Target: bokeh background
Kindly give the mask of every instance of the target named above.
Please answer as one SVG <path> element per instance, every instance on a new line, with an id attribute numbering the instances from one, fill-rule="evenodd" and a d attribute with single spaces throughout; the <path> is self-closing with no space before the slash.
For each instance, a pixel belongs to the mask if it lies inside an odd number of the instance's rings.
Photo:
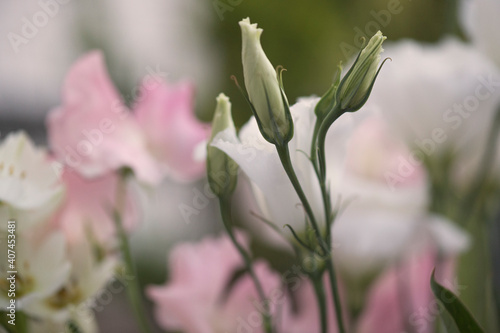
<path id="1" fill-rule="evenodd" d="M 247 16 L 264 28 L 262 44 L 272 63 L 286 67 L 285 86 L 291 104 L 298 96 L 322 94 L 329 86 L 339 60 L 346 63 L 359 47 L 362 35 L 369 37 L 380 28 L 391 42 L 406 38 L 433 43 L 450 34 L 464 38 L 457 23 L 457 2 L 453 0 L 139 0 L 22 0 L 0 0 L 0 133 L 3 138 L 10 131 L 24 129 L 40 144 L 45 144 L 45 115 L 60 103 L 60 91 L 65 74 L 76 59 L 89 50 L 100 49 L 104 52 L 111 77 L 127 102 L 132 101 L 136 92 L 134 88 L 143 76 L 154 72 L 173 82 L 185 80 L 194 81 L 196 88 L 196 113 L 201 120 L 210 121 L 215 104 L 215 97 L 221 90 L 232 98 L 234 115 L 237 125 L 243 124 L 251 114 L 230 76 L 234 75 L 242 81 L 241 39 L 238 21 Z M 203 190 L 205 183 L 183 184 L 167 181 L 157 192 L 143 194 L 144 223 L 133 239 L 135 257 L 140 269 L 142 283 L 163 282 L 165 278 L 166 253 L 171 246 L 180 240 L 197 239 L 203 234 L 217 231 L 219 222 L 213 201 L 201 204 L 200 213 L 190 216 L 189 221 L 180 213 L 179 206 L 192 204 L 197 192 Z M 116 295 L 111 304 L 98 314 L 102 331 L 135 332 L 134 326 L 127 321 L 129 309 L 122 295 Z M 287 265 L 281 255 L 276 265 Z M 257 246 L 257 254 L 266 250 Z"/>

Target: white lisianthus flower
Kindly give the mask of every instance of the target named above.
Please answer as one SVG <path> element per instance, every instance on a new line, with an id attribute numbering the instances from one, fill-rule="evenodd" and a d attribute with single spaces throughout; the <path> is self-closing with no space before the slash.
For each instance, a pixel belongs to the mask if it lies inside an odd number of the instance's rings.
<path id="1" fill-rule="evenodd" d="M 66 282 L 70 275 L 71 265 L 66 257 L 65 242 L 64 236 L 60 233 L 53 233 L 40 242 L 37 242 L 29 237 L 25 238 L 20 235 L 16 238 L 16 259 L 14 264 L 17 271 L 15 275 L 16 286 L 15 291 L 16 305 L 18 310 L 24 311 L 29 314 L 31 308 L 35 308 L 43 305 L 46 299 L 59 290 Z M 1 271 L 0 288 L 2 292 L 0 294 L 0 305 L 3 309 L 7 306 L 10 300 L 7 293 L 10 288 L 9 280 L 6 279 L 12 275 L 7 273 L 7 271 L 12 271 L 6 252 L 0 259 Z M 8 238 L 4 233 L 3 237 Z"/>
<path id="2" fill-rule="evenodd" d="M 397 259 L 416 243 L 422 229 L 433 234 L 432 222 L 421 222 L 427 219 L 427 178 L 423 168 L 401 164 L 409 150 L 405 144 L 396 140 L 389 130 L 382 117 L 374 110 L 367 109 L 356 113 L 345 114 L 334 123 L 327 138 L 327 176 L 332 192 L 332 206 L 336 208 L 341 198 L 342 208 L 334 223 L 333 232 L 334 257 L 339 263 L 343 271 L 353 277 L 359 277 L 368 274 Z M 241 130 L 239 139 L 232 128 L 222 132 L 214 138 L 212 145 L 222 150 L 238 163 L 252 183 L 255 196 L 265 217 L 280 227 L 288 223 L 298 232 L 304 230 L 305 218 L 300 202 L 285 173 L 273 146 L 262 139 L 253 117 Z M 295 134 L 290 143 L 291 159 L 300 181 L 318 219 L 324 220 L 319 185 L 311 163 L 306 155 L 310 147 L 315 118 L 314 110 L 318 98 L 304 98 L 290 108 L 295 126 Z M 456 229 L 449 223 L 445 223 L 440 230 Z M 455 245 L 453 239 L 437 246 L 444 247 L 450 244 Z M 436 241 L 440 242 L 444 238 L 435 236 Z"/>
<path id="3" fill-rule="evenodd" d="M 495 64 L 471 46 L 453 39 L 447 39 L 436 45 L 426 45 L 411 41 L 404 41 L 386 46 L 386 54 L 394 60 L 379 77 L 367 105 L 379 106 L 390 126 L 412 149 L 411 164 L 416 165 L 421 164 L 423 159 L 438 160 L 453 157 L 453 165 L 457 167 L 453 172 L 460 173 L 462 179 L 466 180 L 468 176 L 475 168 L 474 164 L 484 151 L 485 143 L 497 105 L 500 100 L 500 73 Z"/>
<path id="4" fill-rule="evenodd" d="M 9 134 L 0 145 L 0 220 L 5 221 L 12 219 L 17 219 L 17 231 L 21 231 L 33 225 L 46 219 L 58 206 L 63 196 L 64 189 L 56 170 L 50 162 L 48 156 L 44 150 L 36 148 L 27 135 L 23 131 Z M 6 230 L 7 223 L 0 223 L 0 230 Z"/>

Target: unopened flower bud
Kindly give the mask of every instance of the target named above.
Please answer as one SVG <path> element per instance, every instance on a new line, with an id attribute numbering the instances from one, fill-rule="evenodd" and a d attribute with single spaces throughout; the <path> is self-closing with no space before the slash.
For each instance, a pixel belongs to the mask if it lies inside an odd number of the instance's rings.
<path id="1" fill-rule="evenodd" d="M 236 186 L 237 180 L 238 165 L 225 153 L 217 148 L 210 145 L 217 134 L 229 128 L 235 131 L 233 120 L 231 114 L 231 104 L 228 97 L 221 93 L 217 98 L 217 104 L 212 123 L 212 133 L 207 146 L 207 172 L 208 180 L 211 190 L 219 197 L 231 194 L 234 190 Z"/>
<path id="2" fill-rule="evenodd" d="M 260 37 L 263 30 L 257 27 L 257 24 L 251 24 L 248 17 L 239 22 L 242 32 L 242 60 L 246 90 L 262 135 L 268 141 L 274 144 L 282 144 L 287 142 L 293 137 L 293 124 L 290 113 L 288 103 L 277 74 L 274 68 L 264 52 L 260 42 Z"/>
<path id="3" fill-rule="evenodd" d="M 326 93 L 322 96 L 320 100 L 317 104 L 315 108 L 315 113 L 317 117 L 320 121 L 326 117 L 333 109 L 335 105 L 336 101 L 335 96 L 336 98 L 336 93 L 340 83 L 342 67 L 339 63 L 337 71 L 334 77 L 334 81 Z"/>
<path id="4" fill-rule="evenodd" d="M 382 43 L 386 38 L 379 30 L 370 40 L 366 46 L 362 49 L 353 65 L 341 82 L 337 92 L 337 101 L 340 105 L 341 110 L 348 112 L 356 111 L 362 107 L 370 95 L 374 82 L 379 71 L 380 55 L 383 50 Z"/>

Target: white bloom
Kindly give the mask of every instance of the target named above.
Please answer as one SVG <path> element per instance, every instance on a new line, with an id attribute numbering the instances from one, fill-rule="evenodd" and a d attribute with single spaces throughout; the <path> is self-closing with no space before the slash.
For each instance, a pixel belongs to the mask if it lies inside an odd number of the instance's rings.
<path id="1" fill-rule="evenodd" d="M 270 220 L 280 227 L 288 223 L 297 230 L 303 229 L 305 216 L 302 208 L 296 205 L 300 202 L 280 162 L 275 146 L 264 140 L 260 133 L 254 117 L 241 129 L 239 139 L 234 130 L 230 128 L 218 134 L 212 141 L 212 145 L 223 151 L 231 157 L 249 177 L 253 184 L 255 194 L 261 208 Z M 322 211 L 320 191 L 312 165 L 305 154 L 300 152 L 309 152 L 311 143 L 311 135 L 314 125 L 314 107 L 317 99 L 305 99 L 291 107 L 292 117 L 296 126 L 296 130 L 292 139 L 289 144 L 293 166 L 307 196 L 312 199 L 311 203 L 319 218 Z"/>
<path id="2" fill-rule="evenodd" d="M 95 303 L 94 299 L 112 278 L 117 264 L 116 258 L 109 256 L 102 258 L 98 258 L 90 243 L 86 242 L 82 242 L 68 247 L 67 252 L 68 259 L 71 263 L 71 270 L 68 277 L 56 292 L 52 293 L 45 299 L 43 304 L 29 307 L 28 311 L 35 316 L 53 321 L 54 322 L 65 323 L 72 318 L 78 318 L 86 325 L 92 324 L 93 318 L 91 312 Z"/>
<path id="3" fill-rule="evenodd" d="M 30 309 L 36 308 L 43 305 L 46 298 L 55 293 L 66 283 L 70 273 L 71 265 L 65 255 L 65 241 L 64 236 L 60 233 L 54 233 L 40 242 L 28 237 L 16 236 L 16 245 L 15 249 L 16 253 L 15 267 L 17 271 L 16 278 L 16 300 L 18 309 L 25 311 L 29 314 L 33 314 Z M 3 308 L 8 304 L 9 300 L 6 290 L 10 287 L 7 283 L 7 277 L 11 276 L 6 272 L 12 270 L 6 254 L 0 258 L 1 272 L 1 283 L 0 304 Z M 6 238 L 6 234 L 1 235 Z"/>
<path id="4" fill-rule="evenodd" d="M 460 11 L 462 24 L 466 33 L 476 47 L 495 61 L 498 66 L 500 66 L 500 40 L 498 37 L 498 31 L 500 31 L 500 22 L 498 18 L 500 15 L 500 2 L 493 0 L 462 0 Z"/>
<path id="5" fill-rule="evenodd" d="M 333 124 L 327 139 L 327 175 L 332 191 L 332 205 L 337 206 L 339 197 L 345 206 L 335 221 L 333 229 L 334 255 L 343 270 L 353 277 L 370 273 L 400 256 L 414 244 L 419 236 L 419 230 L 432 230 L 423 221 L 427 219 L 427 179 L 422 166 L 409 166 L 403 162 L 409 150 L 405 144 L 396 140 L 381 117 L 373 108 L 343 116 Z M 298 231 L 303 230 L 305 217 L 296 195 L 280 163 L 275 148 L 260 137 L 255 120 L 251 119 L 242 129 L 238 138 L 233 129 L 222 132 L 214 139 L 213 145 L 224 151 L 239 164 L 253 184 L 255 195 L 263 213 L 278 226 L 290 224 Z M 318 183 L 310 162 L 305 154 L 310 151 L 311 137 L 315 119 L 314 108 L 318 98 L 300 99 L 291 109 L 295 125 L 295 135 L 290 144 L 292 162 L 307 196 L 312 204 L 317 219 L 324 220 Z M 442 229 L 451 228 L 447 223 Z"/>
<path id="6" fill-rule="evenodd" d="M 462 167 L 482 153 L 486 138 L 497 104 L 500 99 L 500 74 L 495 65 L 472 47 L 452 39 L 447 39 L 436 45 L 423 45 L 409 40 L 387 46 L 386 54 L 393 59 L 391 66 L 387 66 L 379 77 L 367 105 L 377 105 L 386 117 L 391 127 L 413 150 L 414 160 L 421 160 L 425 157 L 433 159 L 454 155 L 456 165 Z"/>
<path id="7" fill-rule="evenodd" d="M 1 224 L 0 230 L 6 230 L 6 220 L 11 219 L 17 219 L 17 231 L 20 231 L 46 219 L 57 207 L 63 196 L 63 187 L 56 171 L 44 150 L 36 148 L 24 132 L 17 132 L 8 135 L 0 145 L 0 220 L 5 221 Z"/>
<path id="8" fill-rule="evenodd" d="M 216 148 L 209 145 L 207 147 L 207 173 L 209 185 L 214 193 L 219 196 L 230 194 L 234 191 L 237 181 L 238 166 L 223 152 Z M 231 131 L 235 131 L 235 127 L 233 121 L 231 113 L 231 104 L 228 97 L 221 93 L 217 98 L 217 105 L 212 124 L 212 132 L 210 141 L 220 132 L 229 127 Z"/>

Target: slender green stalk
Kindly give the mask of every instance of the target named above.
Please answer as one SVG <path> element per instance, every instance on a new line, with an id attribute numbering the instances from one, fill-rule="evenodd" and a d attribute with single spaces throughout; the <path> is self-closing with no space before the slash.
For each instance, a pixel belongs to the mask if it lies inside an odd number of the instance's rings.
<path id="1" fill-rule="evenodd" d="M 121 213 L 125 206 L 126 191 L 125 176 L 122 176 L 118 182 L 116 196 L 116 208 L 114 214 L 114 220 L 117 234 L 120 241 L 120 247 L 126 275 L 129 276 L 135 276 L 134 280 L 127 284 L 126 289 L 129 300 L 133 310 L 134 315 L 142 332 L 147 333 L 151 333 L 142 302 L 142 298 L 137 276 L 133 262 L 129 243 L 127 234 L 123 226 L 123 222 Z"/>
<path id="2" fill-rule="evenodd" d="M 331 256 L 326 262 L 329 278 L 331 288 L 334 302 L 335 314 L 336 315 L 339 333 L 345 333 L 346 331 L 344 327 L 343 317 L 341 304 L 339 295 L 338 286 L 334 264 Z"/>
<path id="3" fill-rule="evenodd" d="M 328 247 L 322 237 L 321 230 L 316 220 L 315 216 L 307 198 L 301 186 L 297 176 L 293 168 L 290 156 L 288 144 L 283 146 L 276 146 L 277 151 L 280 159 L 285 171 L 287 174 L 303 206 L 310 221 L 316 236 L 318 242 L 325 254 L 329 254 Z"/>
<path id="4" fill-rule="evenodd" d="M 341 307 L 335 271 L 331 254 L 331 242 L 326 242 L 321 233 L 321 229 L 320 229 L 308 200 L 300 184 L 292 165 L 288 145 L 284 146 L 276 146 L 276 148 L 282 164 L 306 212 L 309 218 L 319 244 L 324 253 L 326 265 L 328 270 L 330 283 L 335 307 L 335 314 L 337 318 L 339 333 L 345 333 Z M 320 136 L 320 141 L 317 143 L 320 143 L 322 138 Z M 323 177 L 323 182 L 324 182 L 325 177 Z M 323 152 L 324 150 L 324 143 L 323 145 Z"/>
<path id="5" fill-rule="evenodd" d="M 241 244 L 237 240 L 233 232 L 231 220 L 231 205 L 229 197 L 219 197 L 220 209 L 224 226 L 231 240 L 243 259 L 244 261 L 245 267 L 251 278 L 255 286 L 263 307 L 264 309 L 263 318 L 265 331 L 268 333 L 273 333 L 272 319 L 268 302 L 266 300 L 265 294 L 262 286 L 253 268 L 251 257 Z"/>
<path id="6" fill-rule="evenodd" d="M 322 276 L 315 278 L 313 278 L 313 284 L 316 295 L 316 296 L 318 303 L 318 307 L 320 311 L 320 313 L 321 333 L 327 333 L 328 329 L 326 302 L 325 292 L 322 280 Z"/>

